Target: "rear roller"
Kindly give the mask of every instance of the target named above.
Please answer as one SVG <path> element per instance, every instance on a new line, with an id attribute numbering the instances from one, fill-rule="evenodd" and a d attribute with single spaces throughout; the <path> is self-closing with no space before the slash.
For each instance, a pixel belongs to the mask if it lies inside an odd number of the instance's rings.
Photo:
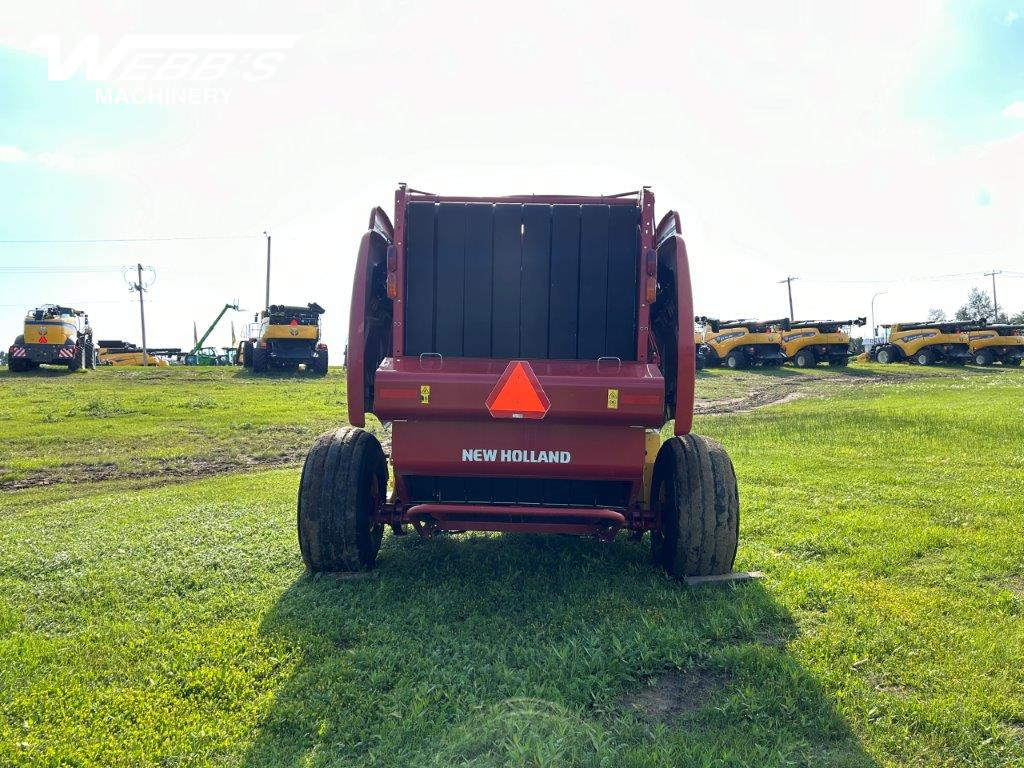
<path id="1" fill-rule="evenodd" d="M 383 537 L 383 524 L 374 524 L 374 514 L 386 497 L 387 479 L 387 465 L 381 445 L 373 435 L 360 428 L 343 428 L 320 435 L 307 455 L 301 477 L 298 501 L 298 534 L 302 558 L 312 572 L 349 572 L 369 569 L 374 565 Z"/>
<path id="2" fill-rule="evenodd" d="M 651 495 L 651 507 L 659 517 L 660 531 L 652 531 L 652 553 L 656 561 L 673 577 L 719 575 L 731 572 L 738 544 L 739 506 L 737 482 L 732 462 L 720 444 L 702 436 L 691 434 L 670 439 L 661 446 L 654 467 Z"/>

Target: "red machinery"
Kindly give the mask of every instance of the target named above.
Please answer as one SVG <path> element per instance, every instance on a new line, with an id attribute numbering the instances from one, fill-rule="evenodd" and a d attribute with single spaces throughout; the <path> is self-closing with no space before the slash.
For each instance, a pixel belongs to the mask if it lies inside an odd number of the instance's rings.
<path id="1" fill-rule="evenodd" d="M 356 570 L 374 565 L 386 524 L 401 534 L 409 524 L 426 537 L 441 531 L 554 532 L 614 538 L 619 531 L 651 532 L 653 557 L 675 576 L 719 574 L 731 571 L 738 539 L 738 497 L 732 464 L 721 445 L 690 433 L 694 393 L 693 305 L 686 251 L 677 212 L 668 212 L 655 227 L 653 193 L 648 189 L 611 197 L 521 196 L 487 198 L 426 194 L 402 186 L 396 192 L 394 225 L 382 208 L 373 210 L 358 253 L 351 307 L 348 353 L 348 426 L 320 436 L 306 459 L 299 494 L 299 539 L 304 560 L 313 571 Z M 393 490 L 388 494 L 388 465 L 379 440 L 362 428 L 370 412 L 393 425 L 391 455 Z M 671 418 L 676 436 L 661 444 L 659 430 Z"/>

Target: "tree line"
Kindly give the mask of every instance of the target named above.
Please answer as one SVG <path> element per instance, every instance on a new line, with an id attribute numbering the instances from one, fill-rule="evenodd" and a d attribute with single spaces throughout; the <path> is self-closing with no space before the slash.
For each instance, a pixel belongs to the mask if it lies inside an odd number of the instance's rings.
<path id="1" fill-rule="evenodd" d="M 967 302 L 956 311 L 954 319 L 958 321 L 986 320 L 995 323 L 1024 324 L 1024 310 L 1010 316 L 1001 306 L 996 313 L 991 296 L 985 291 L 973 287 L 968 296 Z M 937 322 L 948 321 L 947 313 L 938 307 L 929 310 L 927 320 Z"/>

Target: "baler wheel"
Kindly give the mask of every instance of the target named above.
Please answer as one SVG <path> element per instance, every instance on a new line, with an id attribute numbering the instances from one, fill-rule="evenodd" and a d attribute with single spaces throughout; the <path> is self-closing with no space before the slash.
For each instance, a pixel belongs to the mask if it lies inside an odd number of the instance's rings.
<path id="1" fill-rule="evenodd" d="M 661 446 L 655 463 L 652 485 L 652 506 L 660 519 L 660 531 L 652 532 L 652 555 L 673 577 L 719 575 L 731 572 L 737 549 L 739 526 L 739 504 L 737 482 L 732 462 L 722 446 L 717 441 L 691 434 L 670 439 Z"/>
<path id="2" fill-rule="evenodd" d="M 301 552 L 307 567 L 314 572 L 359 571 L 373 567 L 382 540 L 384 524 L 374 524 L 373 517 L 376 510 L 386 497 L 387 465 L 381 445 L 373 435 L 360 428 L 343 428 L 320 435 L 306 457 L 301 477 L 298 501 L 298 533 Z"/>

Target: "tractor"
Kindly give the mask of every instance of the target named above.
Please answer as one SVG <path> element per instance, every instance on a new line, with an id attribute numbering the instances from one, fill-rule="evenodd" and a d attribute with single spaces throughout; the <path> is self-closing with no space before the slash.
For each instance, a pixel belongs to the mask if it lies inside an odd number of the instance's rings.
<path id="1" fill-rule="evenodd" d="M 72 372 L 82 369 L 96 369 L 99 354 L 93 342 L 93 333 L 87 316 L 84 311 L 64 306 L 48 304 L 29 311 L 24 320 L 23 333 L 17 336 L 8 351 L 8 367 L 11 372 L 24 372 L 38 369 L 43 364 L 66 366 Z"/>
<path id="2" fill-rule="evenodd" d="M 782 333 L 782 346 L 787 359 L 799 368 L 813 368 L 823 361 L 834 367 L 846 366 L 851 356 L 850 347 L 850 334 L 843 328 L 866 325 L 866 317 L 856 319 L 828 321 L 795 321 L 790 323 L 789 330 Z"/>
<path id="3" fill-rule="evenodd" d="M 1024 358 L 1024 325 L 991 324 L 968 332 L 970 353 L 974 364 L 986 366 L 999 362 L 1008 367 L 1016 367 L 1021 365 Z"/>
<path id="4" fill-rule="evenodd" d="M 245 334 L 246 338 L 238 346 L 235 361 L 256 373 L 263 373 L 272 368 L 282 370 L 297 370 L 301 365 L 322 375 L 328 372 L 328 346 L 321 341 L 321 316 L 325 311 L 319 304 L 310 303 L 305 306 L 273 305 L 257 315 Z"/>
<path id="5" fill-rule="evenodd" d="M 935 364 L 964 365 L 971 359 L 968 332 L 985 327 L 986 321 L 925 322 L 900 323 L 881 326 L 887 331 L 886 340 L 871 347 L 870 359 L 885 364 L 907 361 L 923 366 L 929 366 Z"/>
<path id="6" fill-rule="evenodd" d="M 783 319 L 763 321 L 742 319 L 725 321 L 701 316 L 694 320 L 704 326 L 703 337 L 705 348 L 705 364 L 709 367 L 724 365 L 731 369 L 745 369 L 758 364 L 766 368 L 779 367 L 787 361 L 781 345 L 782 341 L 781 332 L 789 329 L 789 319 Z"/>
<path id="7" fill-rule="evenodd" d="M 720 443 L 691 433 L 696 359 L 692 329 L 693 307 L 688 260 L 678 214 L 670 211 L 657 223 L 651 189 L 611 196 L 534 195 L 499 197 L 441 196 L 398 186 L 393 221 L 382 208 L 373 209 L 356 258 L 348 343 L 348 425 L 319 436 L 304 461 L 298 500 L 298 544 L 307 567 L 314 572 L 358 571 L 375 565 L 386 527 L 398 536 L 412 529 L 422 536 L 475 531 L 582 535 L 613 541 L 622 530 L 639 539 L 650 532 L 652 560 L 675 577 L 729 574 L 738 544 L 739 503 L 734 465 Z M 365 428 L 369 413 L 392 426 L 390 463 L 377 437 Z M 659 431 L 671 420 L 674 435 L 662 443 Z"/>

